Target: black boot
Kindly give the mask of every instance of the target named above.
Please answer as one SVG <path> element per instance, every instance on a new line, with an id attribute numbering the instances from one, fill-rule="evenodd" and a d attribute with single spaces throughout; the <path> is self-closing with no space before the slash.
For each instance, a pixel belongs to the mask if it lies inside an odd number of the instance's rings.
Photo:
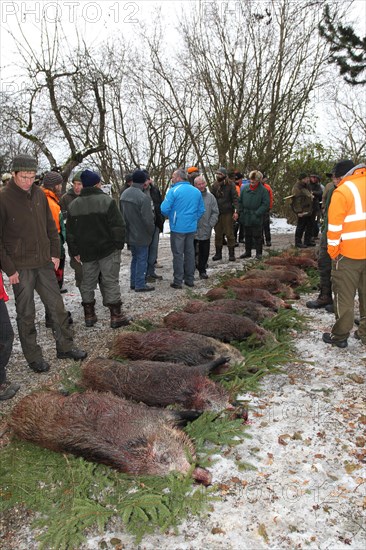
<path id="1" fill-rule="evenodd" d="M 246 251 L 244 254 L 240 255 L 240 259 L 249 258 L 251 257 L 251 253 L 250 251 Z"/>
<path id="2" fill-rule="evenodd" d="M 222 246 L 216 246 L 216 252 L 214 256 L 212 258 L 213 261 L 221 260 L 222 258 Z"/>
<path id="3" fill-rule="evenodd" d="M 97 321 L 98 320 L 95 312 L 95 299 L 93 302 L 89 303 L 82 303 L 84 310 L 85 325 L 88 327 L 92 327 Z"/>
<path id="4" fill-rule="evenodd" d="M 109 305 L 108 306 L 110 310 L 111 320 L 110 324 L 111 328 L 118 328 L 122 326 L 126 326 L 130 324 L 131 319 L 126 316 L 121 310 L 121 306 L 122 304 L 123 303 L 119 302 L 118 303 Z"/>
<path id="5" fill-rule="evenodd" d="M 228 248 L 229 252 L 229 261 L 236 261 L 235 254 L 235 249 L 234 247 L 230 247 Z"/>

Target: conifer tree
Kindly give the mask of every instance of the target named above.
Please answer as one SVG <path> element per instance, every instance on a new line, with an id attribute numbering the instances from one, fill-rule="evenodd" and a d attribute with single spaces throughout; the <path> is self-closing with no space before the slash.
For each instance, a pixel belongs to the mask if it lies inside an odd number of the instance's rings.
<path id="1" fill-rule="evenodd" d="M 330 52 L 329 63 L 334 63 L 338 65 L 340 73 L 346 82 L 354 86 L 359 85 L 364 85 L 366 82 L 366 78 L 363 78 L 362 74 L 366 69 L 366 36 L 361 38 L 357 35 L 352 27 L 348 25 L 346 26 L 335 22 L 335 15 L 331 14 L 329 6 L 325 4 L 324 15 L 324 24 L 319 24 L 319 29 L 320 35 L 330 44 Z"/>

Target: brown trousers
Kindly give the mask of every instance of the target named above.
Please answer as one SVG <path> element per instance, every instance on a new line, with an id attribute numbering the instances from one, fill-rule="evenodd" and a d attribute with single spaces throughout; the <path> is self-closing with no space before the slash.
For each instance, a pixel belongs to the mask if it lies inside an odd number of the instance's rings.
<path id="1" fill-rule="evenodd" d="M 228 246 L 230 248 L 235 246 L 235 240 L 233 226 L 233 215 L 230 211 L 229 213 L 220 214 L 219 219 L 215 227 L 215 247 L 223 247 L 223 238 L 225 234 Z"/>
<path id="2" fill-rule="evenodd" d="M 360 324 L 358 333 L 363 343 L 366 343 L 366 259 L 358 260 L 341 256 L 332 262 L 332 285 L 334 296 L 334 305 L 336 321 L 332 328 L 332 333 L 337 340 L 347 339 L 354 325 L 354 302 L 356 293 L 358 290 L 360 313 Z"/>

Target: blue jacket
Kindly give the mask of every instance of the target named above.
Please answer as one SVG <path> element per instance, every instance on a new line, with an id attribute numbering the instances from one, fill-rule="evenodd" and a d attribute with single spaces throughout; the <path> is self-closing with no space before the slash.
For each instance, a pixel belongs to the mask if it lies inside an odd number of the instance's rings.
<path id="1" fill-rule="evenodd" d="M 172 232 L 183 233 L 189 233 L 196 232 L 198 221 L 204 213 L 205 209 L 201 192 L 187 181 L 182 181 L 174 184 L 169 190 L 161 206 L 161 211 L 163 215 L 169 217 L 170 229 Z"/>

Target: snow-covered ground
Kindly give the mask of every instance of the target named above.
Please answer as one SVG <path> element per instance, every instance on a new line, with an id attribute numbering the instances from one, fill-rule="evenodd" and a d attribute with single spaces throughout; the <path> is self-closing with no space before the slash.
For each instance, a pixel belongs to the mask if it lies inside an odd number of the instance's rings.
<path id="1" fill-rule="evenodd" d="M 366 506 L 365 437 L 366 414 L 365 405 L 366 348 L 351 335 L 347 349 L 328 346 L 321 341 L 321 334 L 332 327 L 333 316 L 322 310 L 308 310 L 304 304 L 311 296 L 304 296 L 294 304 L 297 310 L 309 316 L 309 328 L 300 334 L 293 333 L 299 360 L 285 366 L 283 374 L 264 377 L 261 393 L 244 395 L 250 402 L 250 425 L 245 429 L 252 437 L 234 448 L 215 457 L 217 461 L 211 467 L 214 483 L 218 484 L 217 499 L 202 518 L 189 518 L 180 526 L 178 536 L 171 532 L 145 537 L 138 546 L 116 520 L 113 531 L 90 537 L 80 550 L 92 550 L 117 548 L 147 550 L 212 550 L 309 549 L 334 550 L 342 549 L 363 550 L 366 546 L 364 511 Z M 169 285 L 172 279 L 172 264 L 167 226 L 159 247 L 159 273 L 165 278 L 156 284 L 156 290 L 145 297 L 130 291 L 128 284 L 129 254 L 125 249 L 122 254 L 121 285 L 124 308 L 136 318 L 157 320 L 170 310 L 184 303 L 189 297 L 189 292 L 172 290 Z M 98 323 L 91 329 L 84 326 L 79 294 L 73 283 L 73 273 L 68 267 L 65 277 L 65 285 L 69 290 L 64 296 L 66 307 L 73 313 L 75 341 L 92 354 L 103 355 L 105 344 L 117 333 L 108 327 L 108 311 L 102 306 L 99 292 L 97 296 Z M 51 383 L 56 374 L 64 368 L 65 362 L 55 359 L 55 349 L 50 330 L 44 328 L 42 305 L 37 301 L 37 315 L 40 341 L 46 358 L 53 365 L 49 374 L 38 375 L 28 370 L 17 341 L 9 366 L 9 378 L 22 384 L 19 398 L 45 382 Z M 216 277 L 225 271 L 239 269 L 244 262 L 227 263 L 224 249 L 224 261 L 209 263 L 209 281 L 196 281 L 195 292 L 203 294 L 215 283 Z M 281 219 L 272 219 L 273 249 L 285 247 L 293 243 L 294 228 Z M 13 541 L 5 550 L 34 550 L 39 547 L 32 532 L 25 523 L 14 536 Z M 239 462 L 252 464 L 256 469 L 244 471 L 237 466 Z M 13 299 L 7 302 L 11 316 L 15 319 Z M 1 411 L 9 411 L 13 403 L 3 401 Z M 244 250 L 241 244 L 237 257 Z"/>

